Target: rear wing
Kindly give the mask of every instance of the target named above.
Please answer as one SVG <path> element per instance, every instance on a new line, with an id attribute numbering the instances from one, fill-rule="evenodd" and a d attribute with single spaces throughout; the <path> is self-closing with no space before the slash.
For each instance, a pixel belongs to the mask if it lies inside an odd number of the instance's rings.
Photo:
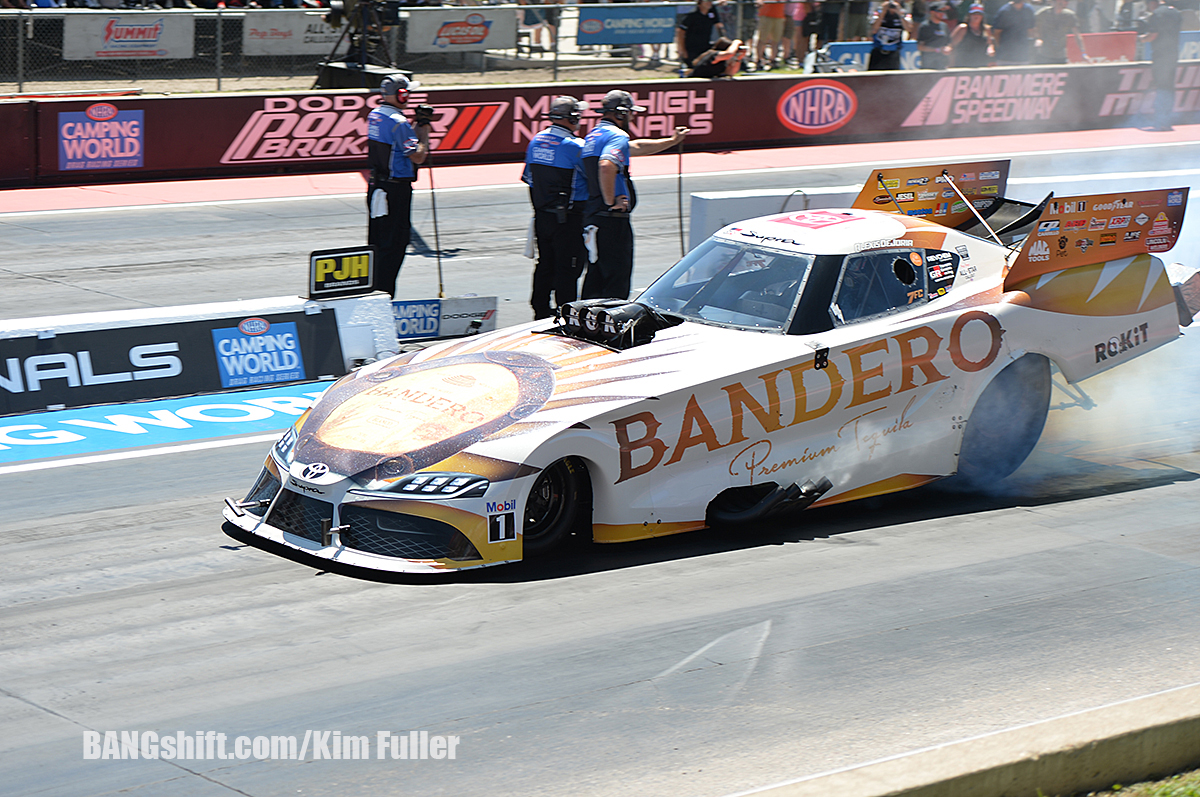
<path id="1" fill-rule="evenodd" d="M 1142 254 L 1166 252 L 1174 246 L 1182 228 L 1189 188 L 1174 188 L 1049 199 L 1005 278 L 1004 289 L 1009 291 L 1034 278 L 1076 267 L 1109 262 Z"/>
<path id="2" fill-rule="evenodd" d="M 1009 204 L 1019 204 L 1026 208 L 1034 207 L 1023 203 L 1013 203 L 1004 199 L 1010 167 L 1009 159 L 964 163 L 927 165 L 874 170 L 851 207 L 859 209 L 888 210 L 905 215 L 917 217 L 945 226 L 958 229 L 969 228 L 978 224 L 978 219 L 950 184 L 951 180 L 985 220 Z"/>

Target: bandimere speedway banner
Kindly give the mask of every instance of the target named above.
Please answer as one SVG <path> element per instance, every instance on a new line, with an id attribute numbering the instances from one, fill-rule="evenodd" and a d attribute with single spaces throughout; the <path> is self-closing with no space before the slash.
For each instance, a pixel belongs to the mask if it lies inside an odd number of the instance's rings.
<path id="1" fill-rule="evenodd" d="M 677 124 L 691 128 L 686 147 L 695 151 L 1047 132 L 1137 126 L 1149 123 L 1154 98 L 1149 63 L 748 78 L 731 81 L 681 80 L 627 84 L 637 103 L 649 109 L 631 120 L 634 137 L 666 137 Z M 111 98 L 98 102 L 79 99 L 53 99 L 22 103 L 35 116 L 36 142 L 22 141 L 25 153 L 37 166 L 21 171 L 17 157 L 5 157 L 0 177 L 7 184 L 41 184 L 79 184 L 177 177 L 347 171 L 366 167 L 366 116 L 380 99 L 359 90 L 293 93 Z M 428 102 L 436 109 L 431 137 L 436 166 L 522 161 L 529 139 L 544 126 L 552 97 L 568 91 L 597 109 L 610 84 L 545 84 L 527 86 L 436 88 L 412 93 L 409 107 Z M 1182 124 L 1200 122 L 1200 64 L 1191 61 L 1177 69 L 1174 122 Z M 590 110 L 582 122 L 584 132 L 597 122 L 599 114 Z"/>

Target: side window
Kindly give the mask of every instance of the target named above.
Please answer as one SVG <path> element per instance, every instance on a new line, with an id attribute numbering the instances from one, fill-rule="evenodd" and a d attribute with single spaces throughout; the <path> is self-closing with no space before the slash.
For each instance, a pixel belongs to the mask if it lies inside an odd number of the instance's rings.
<path id="1" fill-rule="evenodd" d="M 906 250 L 875 251 L 848 256 L 844 262 L 830 309 L 835 322 L 840 325 L 852 323 L 871 317 L 899 310 L 914 304 L 927 302 L 925 260 L 922 251 Z"/>

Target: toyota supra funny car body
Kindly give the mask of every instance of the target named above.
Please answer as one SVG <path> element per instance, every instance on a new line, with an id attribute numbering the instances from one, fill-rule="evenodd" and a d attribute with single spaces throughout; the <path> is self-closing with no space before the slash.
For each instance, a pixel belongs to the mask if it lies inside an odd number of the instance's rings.
<path id="1" fill-rule="evenodd" d="M 1188 189 L 1143 191 L 1023 203 L 1004 198 L 1008 161 L 878 170 L 851 208 L 784 213 L 725 226 L 655 281 L 635 302 L 579 302 L 562 309 L 561 317 L 444 343 L 368 365 L 342 378 L 277 442 L 245 500 L 227 502 L 224 517 L 244 531 L 320 559 L 377 571 L 440 572 L 511 562 L 546 551 L 575 530 L 602 542 L 632 541 L 724 524 L 749 523 L 778 511 L 843 502 L 912 488 L 949 476 L 987 481 L 1005 477 L 1023 462 L 1041 434 L 1049 402 L 1052 363 L 1070 383 L 1119 365 L 1177 337 L 1195 312 L 1154 253 L 1171 249 L 1182 224 Z"/>

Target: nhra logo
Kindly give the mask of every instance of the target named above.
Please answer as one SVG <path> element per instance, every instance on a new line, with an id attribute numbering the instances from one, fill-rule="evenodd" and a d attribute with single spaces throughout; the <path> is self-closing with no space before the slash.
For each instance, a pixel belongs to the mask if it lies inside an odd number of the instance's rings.
<path id="1" fill-rule="evenodd" d="M 87 118 L 95 121 L 107 121 L 112 119 L 117 116 L 118 110 L 115 106 L 109 103 L 96 103 L 85 109 L 85 114 Z"/>
<path id="2" fill-rule="evenodd" d="M 1050 258 L 1050 249 L 1047 243 L 1043 241 L 1035 241 L 1030 248 L 1028 260 L 1034 262 L 1048 261 Z"/>
<path id="3" fill-rule="evenodd" d="M 266 333 L 270 328 L 270 324 L 266 319 L 255 317 L 245 319 L 238 324 L 238 330 L 244 334 L 250 336 L 260 335 Z"/>
<path id="4" fill-rule="evenodd" d="M 834 131 L 848 123 L 856 114 L 858 103 L 856 95 L 847 86 L 834 81 L 819 79 L 803 81 L 785 93 L 778 101 L 776 111 L 778 120 L 787 128 L 795 132 L 808 135 L 819 135 Z"/>
<path id="5" fill-rule="evenodd" d="M 367 154 L 368 113 L 378 102 L 378 98 L 349 95 L 319 96 L 287 97 L 269 97 L 264 99 L 264 108 L 251 114 L 220 159 L 221 163 L 303 162 L 337 160 L 362 160 Z M 453 154 L 478 151 L 486 142 L 508 106 L 508 102 L 438 104 L 434 106 L 435 114 L 430 135 L 431 147 L 439 153 Z"/>

